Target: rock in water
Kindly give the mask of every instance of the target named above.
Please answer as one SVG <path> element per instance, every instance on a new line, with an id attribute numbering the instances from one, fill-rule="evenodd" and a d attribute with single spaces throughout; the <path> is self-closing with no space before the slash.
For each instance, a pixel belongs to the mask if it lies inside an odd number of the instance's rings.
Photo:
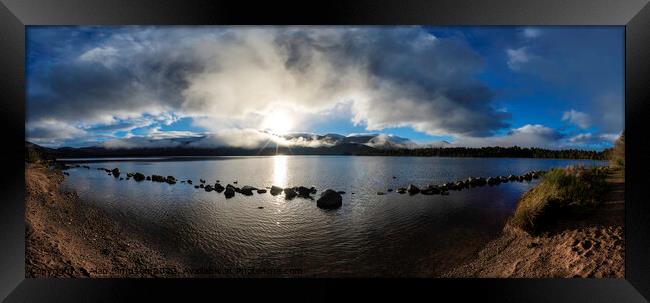
<path id="1" fill-rule="evenodd" d="M 342 196 L 337 192 L 331 189 L 328 189 L 321 193 L 321 197 L 317 200 L 317 207 L 327 209 L 333 209 L 341 207 L 342 203 Z"/>
<path id="2" fill-rule="evenodd" d="M 312 193 L 311 189 L 307 188 L 303 186 L 300 186 L 296 188 L 299 197 L 307 198 L 310 197 L 311 191 Z"/>
<path id="3" fill-rule="evenodd" d="M 223 192 L 225 189 L 221 184 L 217 183 L 216 183 L 214 187 L 215 191 L 219 193 Z"/>
<path id="4" fill-rule="evenodd" d="M 267 192 L 267 190 L 265 189 L 258 189 L 257 192 L 258 194 L 262 194 Z"/>
<path id="5" fill-rule="evenodd" d="M 278 195 L 283 192 L 283 188 L 275 186 L 276 185 L 273 185 L 270 190 L 271 195 L 275 196 Z"/>
<path id="6" fill-rule="evenodd" d="M 165 178 L 159 175 L 152 175 L 151 177 L 152 181 L 157 182 L 166 182 Z"/>
<path id="7" fill-rule="evenodd" d="M 435 185 L 429 185 L 427 188 L 423 189 L 422 189 L 420 193 L 424 195 L 430 195 L 439 194 L 441 191 L 439 187 Z"/>
<path id="8" fill-rule="evenodd" d="M 118 178 L 120 176 L 120 172 L 118 168 L 113 168 L 115 169 L 111 170 L 111 172 L 115 178 Z"/>
<path id="9" fill-rule="evenodd" d="M 295 191 L 291 188 L 285 188 L 284 191 L 285 195 L 285 199 L 289 199 L 290 200 L 296 197 L 297 195 L 296 191 Z"/>
<path id="10" fill-rule="evenodd" d="M 412 195 L 414 195 L 420 192 L 420 189 L 416 186 L 412 184 L 410 184 L 407 189 L 408 193 Z"/>
<path id="11" fill-rule="evenodd" d="M 226 187 L 224 193 L 225 197 L 228 199 L 234 196 L 235 194 L 234 187 Z"/>
<path id="12" fill-rule="evenodd" d="M 210 192 L 214 190 L 213 189 L 212 185 L 206 185 L 204 188 L 206 192 Z"/>
<path id="13" fill-rule="evenodd" d="M 151 180 L 151 176 L 147 176 L 146 179 L 147 180 L 151 181 L 149 180 Z"/>
<path id="14" fill-rule="evenodd" d="M 144 174 L 138 172 L 133 175 L 134 180 L 140 182 L 138 181 L 143 181 L 145 178 Z"/>
<path id="15" fill-rule="evenodd" d="M 385 195 L 385 193 L 380 191 L 376 193 L 378 194 L 376 195 Z"/>
<path id="16" fill-rule="evenodd" d="M 245 194 L 243 195 L 249 196 L 253 195 L 253 190 L 257 190 L 256 188 L 251 186 L 245 185 L 240 189 L 240 193 Z"/>

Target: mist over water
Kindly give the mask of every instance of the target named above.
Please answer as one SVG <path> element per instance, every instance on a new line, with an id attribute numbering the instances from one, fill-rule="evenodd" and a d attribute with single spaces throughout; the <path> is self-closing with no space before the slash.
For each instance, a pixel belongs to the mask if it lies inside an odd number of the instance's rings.
<path id="1" fill-rule="evenodd" d="M 498 235 L 505 221 L 515 208 L 517 199 L 537 182 L 515 182 L 451 192 L 448 196 L 401 195 L 394 192 L 379 196 L 376 192 L 410 185 L 424 186 L 475 177 L 500 176 L 575 164 L 604 165 L 604 161 L 491 158 L 383 157 L 334 156 L 277 156 L 263 157 L 166 158 L 117 160 L 69 161 L 89 165 L 92 169 L 78 168 L 70 169 L 63 188 L 77 192 L 83 202 L 105 209 L 115 220 L 141 231 L 159 243 L 170 256 L 180 256 L 195 268 L 244 268 L 299 269 L 301 276 L 436 276 L 468 258 L 486 243 Z M 257 194 L 226 199 L 222 193 L 208 192 L 185 183 L 170 184 L 147 181 L 120 180 L 101 171 L 98 167 L 120 169 L 123 178 L 127 172 L 173 176 L 179 180 L 191 179 L 196 186 L 201 178 L 213 185 L 217 179 L 223 185 L 237 181 L 237 186 L 251 185 L 260 188 L 268 186 L 313 186 L 319 189 L 313 200 L 298 198 L 286 201 L 283 195 Z M 347 192 L 343 196 L 343 206 L 335 210 L 323 210 L 316 207 L 316 200 L 322 191 L 329 188 Z M 295 276 L 295 272 L 278 275 Z"/>

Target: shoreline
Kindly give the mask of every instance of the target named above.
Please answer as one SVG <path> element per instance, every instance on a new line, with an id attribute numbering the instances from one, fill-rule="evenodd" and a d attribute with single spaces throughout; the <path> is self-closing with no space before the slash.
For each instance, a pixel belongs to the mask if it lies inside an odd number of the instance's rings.
<path id="1" fill-rule="evenodd" d="M 63 180 L 63 174 L 59 171 L 46 168 L 40 165 L 25 163 L 26 188 L 25 271 L 27 278 L 55 277 L 132 277 L 178 277 L 184 268 L 181 260 L 166 255 L 151 242 L 137 232 L 132 232 L 128 227 L 113 220 L 100 210 L 82 203 L 76 193 L 60 191 L 59 186 Z"/>
<path id="2" fill-rule="evenodd" d="M 539 235 L 531 235 L 507 222 L 500 237 L 490 242 L 477 253 L 474 259 L 446 273 L 441 277 L 454 278 L 465 278 L 469 277 L 482 278 L 625 278 L 624 209 L 624 178 L 619 175 L 610 175 L 608 181 L 612 186 L 610 192 L 604 197 L 604 201 L 594 210 L 583 216 L 559 219 L 551 228 Z"/>
<path id="3" fill-rule="evenodd" d="M 84 204 L 75 193 L 61 191 L 59 187 L 64 177 L 64 172 L 35 164 L 25 163 L 26 189 L 26 277 L 200 277 L 223 276 L 215 273 L 193 274 L 188 262 L 154 239 L 148 239 L 146 233 L 116 222 L 101 210 Z M 623 232 L 624 210 L 623 191 L 608 196 L 609 203 L 589 220 L 576 221 L 566 220 L 555 231 L 539 236 L 532 236 L 507 224 L 501 235 L 471 253 L 451 271 L 436 273 L 435 277 L 624 277 L 624 245 Z M 619 180 L 619 185 L 624 186 L 623 180 Z"/>

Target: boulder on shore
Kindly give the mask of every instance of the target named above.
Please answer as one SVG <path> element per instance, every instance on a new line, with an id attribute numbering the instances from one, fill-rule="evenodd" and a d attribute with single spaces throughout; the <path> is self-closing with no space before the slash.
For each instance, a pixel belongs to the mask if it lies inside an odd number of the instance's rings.
<path id="1" fill-rule="evenodd" d="M 212 185 L 206 185 L 204 188 L 204 189 L 206 192 L 210 192 L 214 190 L 213 189 Z"/>
<path id="2" fill-rule="evenodd" d="M 223 192 L 225 189 L 221 184 L 217 183 L 215 183 L 214 187 L 215 191 L 217 191 L 219 193 Z"/>
<path id="3" fill-rule="evenodd" d="M 265 189 L 258 189 L 257 192 L 258 194 L 262 194 L 267 192 L 267 190 Z"/>
<path id="4" fill-rule="evenodd" d="M 321 193 L 321 197 L 317 200 L 317 207 L 327 209 L 333 209 L 341 207 L 342 203 L 342 196 L 337 192 L 331 189 L 328 189 Z"/>

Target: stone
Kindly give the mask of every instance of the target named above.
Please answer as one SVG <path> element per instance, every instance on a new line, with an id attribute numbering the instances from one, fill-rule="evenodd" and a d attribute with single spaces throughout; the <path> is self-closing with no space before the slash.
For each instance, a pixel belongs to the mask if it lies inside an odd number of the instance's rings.
<path id="1" fill-rule="evenodd" d="M 342 196 L 337 192 L 331 189 L 328 189 L 323 192 L 322 192 L 320 197 L 317 201 L 317 207 L 327 209 L 333 209 L 338 208 L 342 206 Z"/>

